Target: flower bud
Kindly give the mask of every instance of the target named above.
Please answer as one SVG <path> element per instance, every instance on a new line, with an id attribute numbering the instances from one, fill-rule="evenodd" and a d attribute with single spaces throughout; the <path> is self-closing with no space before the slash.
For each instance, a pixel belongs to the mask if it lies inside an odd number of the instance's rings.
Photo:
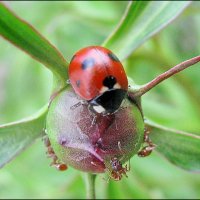
<path id="1" fill-rule="evenodd" d="M 143 141 L 144 133 L 144 121 L 140 110 L 138 106 L 126 99 L 123 102 L 118 111 L 110 115 L 102 116 L 104 115 L 98 115 L 90 110 L 87 103 L 82 104 L 80 98 L 74 93 L 72 89 L 66 89 L 56 96 L 50 105 L 46 123 L 47 133 L 54 151 L 60 161 L 79 170 L 92 173 L 102 173 L 108 170 L 108 171 L 112 172 L 114 166 L 112 161 L 117 159 L 121 163 L 128 161 L 133 155 L 137 153 Z"/>

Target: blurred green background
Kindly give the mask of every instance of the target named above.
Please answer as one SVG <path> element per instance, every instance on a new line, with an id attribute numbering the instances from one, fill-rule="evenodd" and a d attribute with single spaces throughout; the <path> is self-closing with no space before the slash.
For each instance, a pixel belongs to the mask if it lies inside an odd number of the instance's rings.
<path id="1" fill-rule="evenodd" d="M 100 45 L 115 27 L 119 21 L 126 7 L 127 2 L 94 2 L 90 1 L 84 2 L 14 2 L 5 2 L 17 15 L 29 22 L 61 51 L 67 60 L 71 58 L 74 52 L 83 47 L 90 45 Z M 0 198 L 85 198 L 85 191 L 84 174 L 71 168 L 65 172 L 59 172 L 49 166 L 50 161 L 45 154 L 46 150 L 40 138 L 30 147 L 15 159 L 0 170 Z M 147 158 L 140 158 L 136 156 L 131 159 L 131 170 L 128 174 L 129 178 L 118 182 L 104 180 L 104 175 L 99 175 L 96 181 L 97 198 L 200 198 L 200 174 L 195 174 L 184 171 L 171 164 L 155 152 Z M 52 83 L 52 75 L 46 68 L 6 41 L 1 38 L 0 43 L 0 124 L 6 123 L 26 117 L 40 109 L 49 99 Z M 134 52 L 124 63 L 128 76 L 132 77 L 137 84 L 144 84 L 176 64 L 200 54 L 200 2 L 193 2 L 181 15 L 166 28 L 151 39 Z M 200 63 L 159 85 L 143 97 L 143 107 L 145 116 L 156 122 L 166 126 L 200 134 Z"/>

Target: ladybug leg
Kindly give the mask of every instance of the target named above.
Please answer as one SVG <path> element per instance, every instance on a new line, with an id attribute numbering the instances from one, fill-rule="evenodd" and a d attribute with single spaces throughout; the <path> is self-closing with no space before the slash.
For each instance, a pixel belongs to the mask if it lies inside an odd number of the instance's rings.
<path id="1" fill-rule="evenodd" d="M 70 109 L 72 109 L 73 110 L 82 105 L 88 105 L 88 103 L 86 101 L 82 100 L 79 101 L 79 102 L 70 107 Z"/>
<path id="2" fill-rule="evenodd" d="M 155 148 L 156 146 L 157 145 L 153 144 L 149 137 L 150 130 L 147 128 L 145 128 L 144 138 L 144 142 L 148 144 L 142 148 L 138 153 L 138 156 L 141 157 L 145 157 L 150 155 Z"/>
<path id="3" fill-rule="evenodd" d="M 43 139 L 44 143 L 47 148 L 47 152 L 45 153 L 49 156 L 48 157 L 52 158 L 52 162 L 51 162 L 50 166 L 53 166 L 60 171 L 63 171 L 67 169 L 67 165 L 62 163 L 60 163 L 58 162 L 58 158 L 55 153 L 52 147 L 51 146 L 50 140 L 49 140 L 48 136 L 45 136 Z"/>

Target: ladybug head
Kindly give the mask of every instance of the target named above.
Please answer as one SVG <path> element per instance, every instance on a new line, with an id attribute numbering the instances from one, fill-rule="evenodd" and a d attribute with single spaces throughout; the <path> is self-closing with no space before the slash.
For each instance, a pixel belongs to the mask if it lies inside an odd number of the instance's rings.
<path id="1" fill-rule="evenodd" d="M 104 115 L 111 114 L 117 111 L 119 108 L 121 104 L 127 93 L 128 92 L 122 89 L 120 89 L 113 88 L 104 92 L 100 95 L 90 101 L 89 102 L 90 106 L 95 112 L 100 113 Z"/>

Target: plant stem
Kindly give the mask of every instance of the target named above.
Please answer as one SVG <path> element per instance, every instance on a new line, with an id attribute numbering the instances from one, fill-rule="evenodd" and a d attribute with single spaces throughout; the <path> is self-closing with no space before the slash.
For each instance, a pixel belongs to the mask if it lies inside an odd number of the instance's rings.
<path id="1" fill-rule="evenodd" d="M 199 62 L 200 60 L 200 56 L 195 56 L 197 57 L 192 58 L 181 63 L 173 67 L 167 71 L 162 74 L 158 76 L 154 79 L 148 83 L 142 86 L 138 89 L 132 92 L 131 97 L 132 98 L 139 97 L 143 95 L 147 92 L 153 88 L 161 82 L 165 80 L 179 72 Z"/>
<path id="2" fill-rule="evenodd" d="M 86 177 L 87 175 L 86 180 L 87 199 L 95 199 L 95 181 L 96 175 L 94 174 L 88 173 L 87 172 Z"/>

